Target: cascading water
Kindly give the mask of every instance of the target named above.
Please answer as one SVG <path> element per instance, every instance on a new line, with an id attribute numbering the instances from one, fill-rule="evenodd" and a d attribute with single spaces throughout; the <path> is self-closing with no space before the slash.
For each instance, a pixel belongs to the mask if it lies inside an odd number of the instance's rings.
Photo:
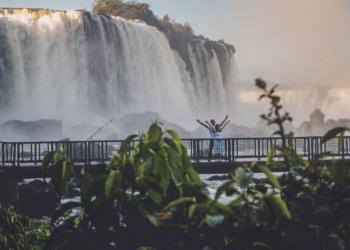
<path id="1" fill-rule="evenodd" d="M 113 117 L 117 119 L 126 114 L 150 111 L 157 112 L 164 118 L 184 126 L 194 125 L 194 118 L 222 117 L 227 113 L 232 113 L 235 98 L 234 85 L 236 78 L 233 51 L 226 48 L 223 44 L 217 43 L 222 52 L 218 55 L 214 49 L 209 49 L 202 43 L 192 46 L 188 46 L 193 72 L 186 71 L 186 64 L 176 51 L 172 50 L 165 35 L 147 24 L 128 21 L 121 18 L 94 14 L 82 11 L 57 12 L 45 10 L 32 10 L 22 9 L 14 10 L 0 9 L 0 123 L 10 119 L 29 120 L 57 118 L 62 120 L 65 128 L 81 123 L 100 124 Z"/>

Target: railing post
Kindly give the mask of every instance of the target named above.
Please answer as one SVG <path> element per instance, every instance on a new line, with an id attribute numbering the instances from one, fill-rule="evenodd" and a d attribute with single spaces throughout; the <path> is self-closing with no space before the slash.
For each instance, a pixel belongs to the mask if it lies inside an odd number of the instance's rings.
<path id="1" fill-rule="evenodd" d="M 21 144 L 17 143 L 17 167 L 21 166 L 20 165 L 20 145 Z"/>
<path id="2" fill-rule="evenodd" d="M 345 148 L 344 137 L 342 137 L 342 158 L 344 161 L 344 156 L 345 150 L 344 152 Z"/>
<path id="3" fill-rule="evenodd" d="M 2 150 L 1 154 L 2 160 L 2 165 L 4 165 L 4 155 L 5 157 L 4 153 L 5 153 L 4 147 L 4 143 L 2 143 L 2 148 L 1 146 Z"/>
<path id="4" fill-rule="evenodd" d="M 260 154 L 260 139 L 257 139 L 258 145 L 258 160 L 260 160 L 261 159 Z"/>
<path id="5" fill-rule="evenodd" d="M 197 144 L 197 162 L 199 162 L 200 153 L 199 150 L 199 140 L 198 139 L 196 140 Z"/>
<path id="6" fill-rule="evenodd" d="M 233 140 L 229 139 L 227 140 L 228 146 L 228 159 L 230 163 L 231 161 L 231 154 L 232 156 L 231 151 L 231 141 Z"/>

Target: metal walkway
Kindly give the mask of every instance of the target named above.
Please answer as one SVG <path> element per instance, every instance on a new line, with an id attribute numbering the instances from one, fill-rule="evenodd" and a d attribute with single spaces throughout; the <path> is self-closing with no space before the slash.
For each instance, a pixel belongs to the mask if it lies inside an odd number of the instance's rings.
<path id="1" fill-rule="evenodd" d="M 44 157 L 48 152 L 58 150 L 61 146 L 65 153 L 74 163 L 85 164 L 90 164 L 96 162 L 107 162 L 119 148 L 123 140 L 103 141 L 52 141 L 30 142 L 0 142 L 0 165 L 5 166 L 17 166 L 40 165 Z M 225 153 L 221 159 L 224 161 L 255 161 L 264 160 L 272 146 L 281 144 L 281 138 L 270 137 L 266 138 L 224 138 Z M 331 153 L 330 157 L 334 157 L 344 159 L 350 159 L 350 137 L 343 137 L 343 147 L 341 150 L 337 138 L 329 141 L 324 144 L 321 144 L 322 137 L 294 137 L 293 144 L 298 154 L 308 159 L 312 159 L 317 154 L 330 151 Z M 187 149 L 189 155 L 193 161 L 199 162 L 208 160 L 210 139 L 182 139 L 182 143 Z M 131 146 L 140 142 L 136 140 L 131 142 Z"/>

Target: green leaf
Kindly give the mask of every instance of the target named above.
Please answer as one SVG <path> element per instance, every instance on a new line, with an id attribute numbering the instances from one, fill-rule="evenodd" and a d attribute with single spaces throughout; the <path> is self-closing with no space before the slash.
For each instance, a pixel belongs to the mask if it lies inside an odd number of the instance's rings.
<path id="1" fill-rule="evenodd" d="M 184 179 L 183 177 L 184 175 L 182 168 L 181 156 L 176 152 L 176 150 L 170 147 L 171 148 L 167 148 L 166 150 L 168 154 L 168 158 L 170 166 L 172 173 L 174 179 L 177 184 L 181 183 Z"/>
<path id="2" fill-rule="evenodd" d="M 44 158 L 42 162 L 41 170 L 42 170 L 43 177 L 45 184 L 46 182 L 46 177 L 48 168 L 50 164 L 53 161 L 53 157 L 56 152 L 54 151 L 47 153 Z"/>
<path id="3" fill-rule="evenodd" d="M 257 167 L 264 173 L 265 173 L 270 184 L 275 188 L 280 189 L 280 186 L 278 180 L 266 166 L 258 165 Z"/>
<path id="4" fill-rule="evenodd" d="M 51 180 L 55 189 L 56 192 L 61 196 L 66 189 L 66 185 L 68 177 L 73 176 L 74 172 L 73 167 L 70 161 L 58 160 L 58 161 L 52 168 Z"/>
<path id="5" fill-rule="evenodd" d="M 150 127 L 148 131 L 148 140 L 151 141 L 159 141 L 162 137 L 162 131 L 161 127 L 156 124 L 158 123 L 153 123 Z"/>
<path id="6" fill-rule="evenodd" d="M 111 171 L 107 178 L 105 185 L 105 194 L 107 198 L 109 198 L 113 196 L 118 190 L 121 181 L 121 177 L 119 172 L 112 170 Z"/>
<path id="7" fill-rule="evenodd" d="M 335 160 L 332 162 L 331 169 L 331 174 L 332 174 L 335 186 L 338 187 L 342 186 L 349 178 L 349 171 L 347 167 L 345 166 L 341 160 Z"/>
<path id="8" fill-rule="evenodd" d="M 164 209 L 165 210 L 166 210 L 173 206 L 188 202 L 192 202 L 193 204 L 194 200 L 194 199 L 190 197 L 183 197 L 169 203 Z"/>
<path id="9" fill-rule="evenodd" d="M 343 133 L 346 131 L 350 131 L 348 128 L 344 127 L 337 127 L 335 128 L 334 128 L 327 132 L 322 138 L 321 143 L 325 143 L 325 142 L 334 138 L 335 138 L 338 134 Z"/>
<path id="10" fill-rule="evenodd" d="M 174 140 L 181 142 L 181 140 L 178 134 L 173 130 L 166 130 L 163 132 L 170 134 Z"/>
<path id="11" fill-rule="evenodd" d="M 296 174 L 300 176 L 303 176 L 306 169 L 306 167 L 302 166 L 294 166 L 290 168 L 290 173 L 292 173 Z"/>
<path id="12" fill-rule="evenodd" d="M 138 135 L 134 134 L 129 136 L 123 141 L 123 142 L 120 147 L 119 151 L 118 149 L 119 154 L 124 154 L 131 150 L 133 148 L 129 146 L 129 145 L 131 141 L 138 137 Z"/>
<path id="13" fill-rule="evenodd" d="M 215 202 L 219 199 L 222 194 L 223 193 L 230 189 L 230 187 L 234 185 L 235 181 L 231 180 L 229 181 L 228 181 L 223 184 L 218 188 L 216 193 L 215 196 L 214 200 Z"/>
<path id="14" fill-rule="evenodd" d="M 252 173 L 246 173 L 246 172 L 242 167 L 238 167 L 235 171 L 235 177 L 236 175 L 238 185 L 242 188 L 247 188 L 252 181 L 253 179 L 254 174 Z"/>
<path id="15" fill-rule="evenodd" d="M 258 78 L 259 79 L 254 80 L 256 81 L 256 86 L 262 89 L 266 89 L 266 82 Z"/>
<path id="16" fill-rule="evenodd" d="M 266 165 L 269 165 L 272 161 L 272 159 L 275 153 L 277 148 L 276 145 L 273 145 L 269 152 L 267 156 L 266 163 Z"/>
<path id="17" fill-rule="evenodd" d="M 214 227 L 221 224 L 224 220 L 226 218 L 222 215 L 216 215 L 212 216 L 207 214 L 206 217 L 206 222 L 210 227 Z"/>
<path id="18" fill-rule="evenodd" d="M 253 242 L 253 246 L 256 247 L 258 247 L 264 249 L 272 250 L 273 249 L 266 244 L 262 242 Z"/>
<path id="19" fill-rule="evenodd" d="M 191 205 L 188 212 L 188 215 L 190 219 L 193 217 L 194 213 L 196 210 L 197 205 L 193 204 L 195 205 Z"/>
<path id="20" fill-rule="evenodd" d="M 66 212 L 71 209 L 76 207 L 80 207 L 81 205 L 81 203 L 77 202 L 68 202 L 63 204 L 52 214 L 51 219 L 51 224 L 53 224 Z"/>
<path id="21" fill-rule="evenodd" d="M 322 213 L 323 212 L 332 213 L 331 208 L 331 206 L 321 205 L 319 207 L 318 205 L 315 209 L 314 214 Z"/>
<path id="22" fill-rule="evenodd" d="M 291 215 L 289 210 L 285 202 L 280 198 L 274 195 L 269 195 L 271 196 L 266 196 L 265 198 L 269 203 L 270 204 L 273 211 L 279 210 L 287 219 L 291 220 Z"/>
<path id="23" fill-rule="evenodd" d="M 192 168 L 186 168 L 185 171 L 187 175 L 188 175 L 190 179 L 194 184 L 198 186 L 202 186 L 203 185 L 202 181 L 199 176 L 197 172 L 191 167 Z"/>
<path id="24" fill-rule="evenodd" d="M 163 190 L 163 194 L 165 194 L 168 187 L 170 183 L 170 176 L 166 160 L 164 158 L 160 153 L 158 153 L 155 158 L 155 166 L 153 170 L 153 172 L 155 175 L 160 177 L 160 185 L 162 186 Z"/>
<path id="25" fill-rule="evenodd" d="M 147 189 L 147 192 L 150 197 L 158 204 L 162 201 L 162 195 L 158 192 L 153 189 Z"/>
<path id="26" fill-rule="evenodd" d="M 88 173 L 86 173 L 84 172 L 84 168 L 82 168 L 81 179 L 81 188 L 83 192 L 87 191 L 89 187 L 93 180 L 92 176 Z"/>

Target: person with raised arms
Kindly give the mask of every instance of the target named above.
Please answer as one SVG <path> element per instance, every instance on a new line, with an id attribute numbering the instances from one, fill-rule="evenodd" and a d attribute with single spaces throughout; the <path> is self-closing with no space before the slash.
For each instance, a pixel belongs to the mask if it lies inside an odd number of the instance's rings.
<path id="1" fill-rule="evenodd" d="M 223 126 L 223 125 L 226 121 L 228 117 L 228 115 L 226 115 L 224 119 L 220 124 L 216 124 L 215 120 L 213 119 L 210 120 L 210 124 L 206 121 L 207 124 L 203 123 L 198 119 L 196 119 L 197 122 L 209 130 L 210 134 L 210 139 L 209 150 L 208 157 L 209 157 L 208 161 L 210 161 L 212 157 L 212 151 L 214 146 L 215 132 L 215 126 L 218 125 L 219 125 L 219 127 Z"/>

